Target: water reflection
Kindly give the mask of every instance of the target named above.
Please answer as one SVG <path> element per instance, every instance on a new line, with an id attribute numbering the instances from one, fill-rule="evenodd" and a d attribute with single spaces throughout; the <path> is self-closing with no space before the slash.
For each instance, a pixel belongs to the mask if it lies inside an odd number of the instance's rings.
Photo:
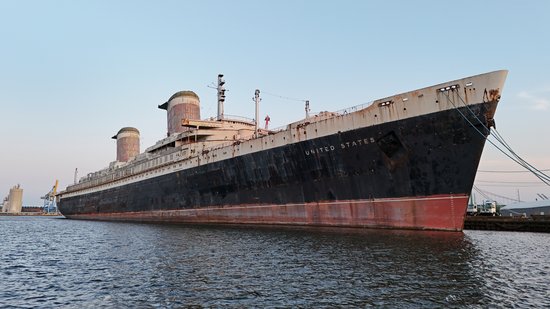
<path id="1" fill-rule="evenodd" d="M 376 306 L 399 307 L 482 307 L 500 305 L 516 305 L 548 304 L 549 270 L 545 263 L 550 256 L 548 237 L 544 234 L 473 232 L 462 233 L 355 229 L 159 225 L 43 219 L 7 220 L 0 218 L 0 232 L 14 240 L 4 243 L 0 257 L 5 262 L 0 268 L 2 278 L 8 288 L 0 291 L 0 298 L 8 304 L 21 306 L 120 307 L 152 306 L 177 307 L 192 305 L 242 307 L 363 307 Z"/>
<path id="2" fill-rule="evenodd" d="M 150 281 L 174 282 L 173 290 L 178 290 L 177 285 L 184 285 L 192 291 L 184 296 L 204 305 L 204 295 L 197 297 L 199 292 L 208 294 L 208 305 L 255 304 L 259 302 L 275 306 L 287 305 L 320 306 L 333 304 L 363 306 L 368 305 L 408 305 L 421 306 L 471 303 L 472 297 L 478 298 L 482 295 L 475 288 L 468 294 L 461 293 L 453 294 L 453 290 L 463 290 L 464 285 L 481 285 L 479 279 L 471 268 L 471 258 L 476 255 L 475 248 L 461 233 L 317 228 L 313 229 L 289 228 L 269 228 L 157 226 L 158 230 L 146 243 L 154 243 L 153 257 L 149 257 L 149 261 L 157 261 L 146 274 Z"/>

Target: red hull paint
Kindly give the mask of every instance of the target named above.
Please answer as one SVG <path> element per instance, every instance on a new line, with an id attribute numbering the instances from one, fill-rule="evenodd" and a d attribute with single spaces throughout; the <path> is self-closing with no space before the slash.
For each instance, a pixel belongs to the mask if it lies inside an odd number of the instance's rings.
<path id="1" fill-rule="evenodd" d="M 250 205 L 177 210 L 164 210 L 140 212 L 106 213 L 95 213 L 66 216 L 72 219 L 154 222 L 189 223 L 249 224 L 323 226 L 358 227 L 385 228 L 416 229 L 462 231 L 468 199 L 468 195 L 436 195 L 438 196 L 368 200 L 356 200 L 332 202 L 323 202 L 300 204 L 272 205 Z"/>

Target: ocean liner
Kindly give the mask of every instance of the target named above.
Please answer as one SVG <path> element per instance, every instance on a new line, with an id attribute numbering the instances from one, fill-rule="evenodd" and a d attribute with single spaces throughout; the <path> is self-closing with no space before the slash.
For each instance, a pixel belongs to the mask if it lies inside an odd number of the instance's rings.
<path id="1" fill-rule="evenodd" d="M 494 124 L 494 116 L 508 71 L 495 71 L 395 95 L 343 110 L 310 115 L 306 103 L 306 117 L 277 131 L 258 127 L 258 106 L 255 120 L 225 116 L 223 110 L 225 95 L 223 75 L 218 75 L 218 117 L 201 120 L 199 96 L 191 91 L 177 92 L 158 108 L 167 111 L 168 136 L 142 152 L 139 148 L 139 130 L 128 127 L 122 128 L 114 137 L 117 141 L 117 159 L 106 168 L 87 175 L 57 195 L 59 211 L 69 219 L 82 219 L 155 222 L 226 224 L 252 224 L 390 228 L 462 231 L 468 201 L 486 138 Z M 255 91 L 255 102 L 259 102 L 260 90 Z"/>

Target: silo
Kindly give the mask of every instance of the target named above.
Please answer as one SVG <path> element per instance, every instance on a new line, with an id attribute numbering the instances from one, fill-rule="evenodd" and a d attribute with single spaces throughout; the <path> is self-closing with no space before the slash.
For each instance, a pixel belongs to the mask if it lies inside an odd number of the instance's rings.
<path id="1" fill-rule="evenodd" d="M 120 129 L 116 135 L 111 138 L 118 140 L 117 141 L 117 161 L 122 162 L 127 162 L 138 155 L 139 155 L 140 151 L 140 135 L 139 131 L 135 128 L 131 127 L 125 127 Z"/>
<path id="2" fill-rule="evenodd" d="M 6 210 L 8 210 L 5 212 L 12 213 L 20 213 L 22 210 L 22 205 L 23 189 L 21 189 L 19 185 L 17 185 L 10 189 L 9 195 L 8 198 L 8 205 Z"/>
<path id="3" fill-rule="evenodd" d="M 171 96 L 168 101 L 158 106 L 161 109 L 167 110 L 167 122 L 168 136 L 173 134 L 182 132 L 188 129 L 182 126 L 182 120 L 185 119 L 200 120 L 200 100 L 197 94 L 192 91 L 180 91 Z"/>

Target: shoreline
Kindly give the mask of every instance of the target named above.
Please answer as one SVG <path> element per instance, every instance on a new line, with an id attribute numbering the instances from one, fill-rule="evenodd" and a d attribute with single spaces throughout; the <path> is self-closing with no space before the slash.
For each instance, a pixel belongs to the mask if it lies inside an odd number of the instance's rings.
<path id="1" fill-rule="evenodd" d="M 50 217 L 57 216 L 64 216 L 59 213 L 50 213 L 32 212 L 22 212 L 18 213 L 0 213 L 0 216 L 46 216 Z"/>

